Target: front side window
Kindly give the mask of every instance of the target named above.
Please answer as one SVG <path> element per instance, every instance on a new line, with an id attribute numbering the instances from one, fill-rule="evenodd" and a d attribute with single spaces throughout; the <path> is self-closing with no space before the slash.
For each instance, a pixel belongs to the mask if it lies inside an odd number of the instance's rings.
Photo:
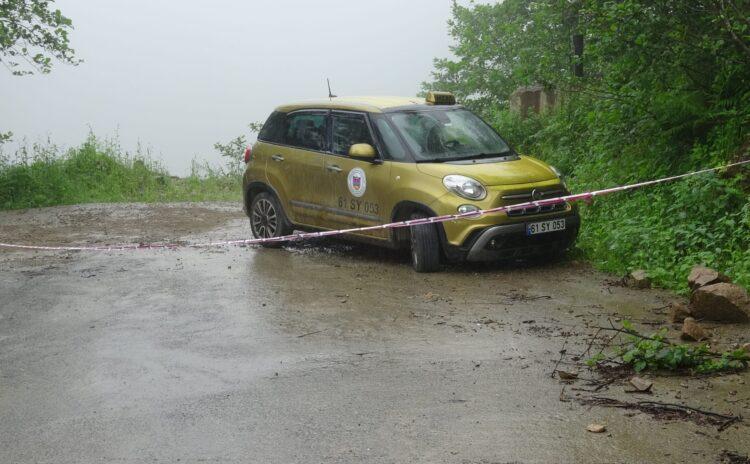
<path id="1" fill-rule="evenodd" d="M 373 115 L 371 118 L 375 130 L 384 149 L 383 157 L 398 161 L 404 161 L 407 157 L 407 153 L 397 134 L 385 116 L 381 115 Z"/>
<path id="2" fill-rule="evenodd" d="M 354 114 L 334 113 L 332 117 L 332 149 L 333 153 L 341 155 L 348 155 L 350 147 L 355 144 L 364 143 L 369 144 L 374 146 L 364 115 L 358 114 Z"/>
<path id="3" fill-rule="evenodd" d="M 318 113 L 300 112 L 288 115 L 284 139 L 284 143 L 291 146 L 319 151 L 324 151 L 326 147 L 326 123 L 327 117 L 325 113 Z"/>
<path id="4" fill-rule="evenodd" d="M 440 109 L 427 111 L 403 111 L 390 114 L 391 120 L 402 135 L 418 161 L 449 161 L 466 159 L 498 157 L 511 155 L 512 151 L 499 135 L 482 120 L 477 116 L 465 109 Z"/>

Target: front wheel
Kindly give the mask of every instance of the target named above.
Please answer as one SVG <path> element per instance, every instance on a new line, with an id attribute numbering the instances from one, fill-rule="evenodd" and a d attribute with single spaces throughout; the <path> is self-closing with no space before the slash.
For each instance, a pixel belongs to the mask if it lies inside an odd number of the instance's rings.
<path id="1" fill-rule="evenodd" d="M 422 273 L 435 272 L 440 269 L 440 243 L 437 229 L 434 224 L 423 224 L 419 225 L 411 226 L 411 252 L 412 264 L 415 271 Z M 425 218 L 427 216 L 423 214 L 412 214 L 411 219 Z"/>
<path id="2" fill-rule="evenodd" d="M 282 208 L 277 199 L 269 193 L 264 192 L 257 195 L 252 201 L 250 211 L 250 219 L 252 235 L 256 238 L 271 238 L 292 234 L 292 228 L 289 224 Z M 261 245 L 271 247 L 277 247 L 281 246 L 282 242 L 268 242 Z"/>

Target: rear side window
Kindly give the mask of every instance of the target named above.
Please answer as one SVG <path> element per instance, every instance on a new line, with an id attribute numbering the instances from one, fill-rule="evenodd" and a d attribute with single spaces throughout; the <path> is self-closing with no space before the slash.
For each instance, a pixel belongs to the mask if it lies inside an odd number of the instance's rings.
<path id="1" fill-rule="evenodd" d="M 269 117 L 265 123 L 258 136 L 258 139 L 264 141 L 274 143 L 284 143 L 283 141 L 286 125 L 286 115 L 287 114 L 275 111 Z"/>
<path id="2" fill-rule="evenodd" d="M 374 146 L 364 115 L 358 114 L 334 113 L 332 119 L 333 126 L 332 129 L 332 149 L 333 153 L 341 155 L 348 155 L 350 147 L 355 144 L 366 143 Z"/>
<path id="3" fill-rule="evenodd" d="M 325 151 L 326 147 L 326 141 L 327 117 L 325 113 L 317 113 L 302 112 L 292 114 L 287 116 L 286 126 L 283 143 L 291 146 L 319 151 Z"/>

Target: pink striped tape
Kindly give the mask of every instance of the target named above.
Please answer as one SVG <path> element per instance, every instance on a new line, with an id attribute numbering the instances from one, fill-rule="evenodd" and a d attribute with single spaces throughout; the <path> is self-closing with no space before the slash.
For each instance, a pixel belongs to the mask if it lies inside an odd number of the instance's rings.
<path id="1" fill-rule="evenodd" d="M 378 225 L 346 229 L 315 232 L 306 232 L 271 238 L 245 239 L 188 244 L 168 243 L 149 243 L 106 245 L 58 246 L 29 245 L 0 242 L 0 247 L 17 249 L 59 251 L 111 251 L 189 248 L 202 248 L 235 245 L 246 245 L 277 242 L 290 242 L 313 238 L 326 237 L 352 233 L 394 228 L 408 227 L 421 224 L 438 223 L 467 218 L 474 218 L 488 214 L 511 211 L 532 206 L 541 206 L 585 200 L 589 200 L 595 197 L 669 182 L 750 163 L 749 159 L 714 168 L 709 168 L 684 174 L 632 184 L 554 198 L 528 202 L 506 206 L 501 206 L 484 210 L 401 221 Z"/>

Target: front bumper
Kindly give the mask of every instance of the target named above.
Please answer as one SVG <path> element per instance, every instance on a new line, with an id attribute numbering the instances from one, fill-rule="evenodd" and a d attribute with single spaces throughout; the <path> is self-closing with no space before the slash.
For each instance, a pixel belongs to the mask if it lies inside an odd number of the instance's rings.
<path id="1" fill-rule="evenodd" d="M 486 261 L 492 261 L 522 257 L 542 255 L 546 253 L 553 253 L 570 247 L 576 239 L 580 225 L 580 218 L 576 210 L 568 214 L 559 216 L 536 218 L 529 217 L 526 221 L 511 224 L 492 226 L 481 231 L 469 239 L 461 248 L 465 255 L 465 260 L 473 262 Z M 528 223 L 563 218 L 567 221 L 565 230 L 529 236 L 526 235 L 526 227 Z"/>

